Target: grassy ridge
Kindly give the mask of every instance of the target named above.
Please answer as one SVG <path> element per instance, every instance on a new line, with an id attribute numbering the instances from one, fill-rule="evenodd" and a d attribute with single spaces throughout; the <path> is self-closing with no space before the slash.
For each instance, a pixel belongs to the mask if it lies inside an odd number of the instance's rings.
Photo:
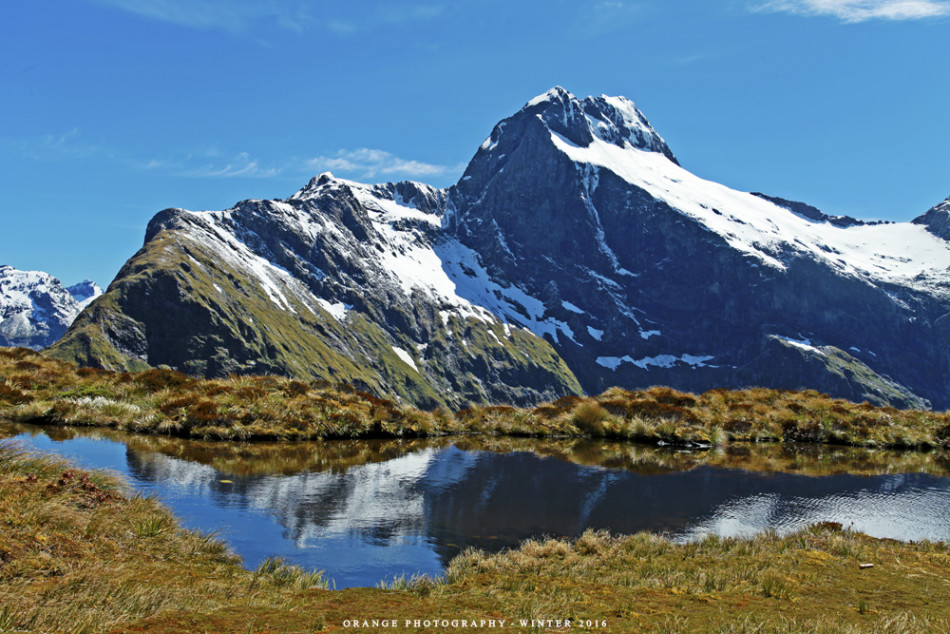
<path id="1" fill-rule="evenodd" d="M 719 446 L 732 442 L 787 442 L 926 449 L 950 447 L 950 414 L 856 404 L 810 391 L 786 391 L 770 389 L 714 390 L 696 395 L 661 387 L 630 391 L 613 387 L 597 397 L 568 396 L 530 409 L 504 406 L 474 407 L 453 413 L 443 408 L 423 411 L 344 386 L 274 377 L 238 377 L 202 381 L 168 369 L 152 369 L 137 373 L 120 373 L 77 367 L 26 349 L 0 349 L 0 416 L 16 422 L 113 427 L 128 431 L 217 440 L 300 440 L 324 438 L 413 437 L 468 433 L 545 437 L 588 437 L 637 441 L 658 444 Z"/>
<path id="2" fill-rule="evenodd" d="M 532 539 L 517 549 L 489 556 L 470 549 L 452 561 L 443 579 L 394 579 L 378 587 L 330 591 L 323 576 L 271 559 L 249 572 L 213 537 L 182 529 L 172 515 L 152 499 L 128 495 L 122 482 L 99 473 L 80 471 L 60 459 L 28 454 L 6 442 L 0 442 L 0 517 L 4 538 L 0 547 L 0 631 L 21 630 L 64 632 L 128 631 L 133 632 L 314 632 L 353 631 L 343 623 L 354 618 L 398 620 L 392 631 L 446 631 L 411 625 L 414 619 L 506 619 L 508 626 L 500 631 L 559 631 L 552 627 L 520 627 L 520 619 L 589 619 L 607 623 L 588 630 L 616 632 L 950 632 L 950 579 L 950 545 L 893 542 L 845 532 L 835 525 L 817 526 L 782 538 L 770 533 L 747 540 L 711 538 L 683 545 L 649 533 L 620 537 L 590 531 L 574 541 Z"/>

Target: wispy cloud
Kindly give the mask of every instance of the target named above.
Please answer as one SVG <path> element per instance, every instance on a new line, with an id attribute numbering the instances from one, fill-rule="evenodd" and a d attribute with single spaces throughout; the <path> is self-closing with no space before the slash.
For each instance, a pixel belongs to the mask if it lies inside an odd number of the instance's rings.
<path id="1" fill-rule="evenodd" d="M 353 150 L 341 150 L 333 156 L 321 156 L 309 159 L 304 165 L 312 172 L 335 171 L 363 178 L 387 177 L 392 176 L 415 177 L 439 176 L 460 170 L 460 166 L 449 166 L 430 164 L 414 160 L 404 159 L 382 150 L 365 148 Z"/>
<path id="2" fill-rule="evenodd" d="M 212 150 L 204 153 L 219 160 L 204 162 L 201 157 L 196 160 L 194 156 L 190 155 L 181 160 L 167 162 L 156 160 L 149 161 L 145 166 L 146 169 L 158 169 L 175 171 L 182 176 L 202 178 L 231 178 L 235 177 L 256 178 L 270 178 L 280 175 L 286 167 L 277 165 L 263 166 L 260 161 L 251 157 L 248 152 L 241 152 L 230 157 L 221 157 L 221 153 L 216 150 Z"/>
<path id="3" fill-rule="evenodd" d="M 281 28 L 300 31 L 312 20 L 306 3 L 299 0 L 87 0 L 96 4 L 116 8 L 148 18 L 198 29 L 214 29 L 241 32 L 263 20 L 272 20 Z"/>
<path id="4" fill-rule="evenodd" d="M 103 144 L 94 142 L 84 138 L 79 128 L 74 128 L 65 132 L 51 133 L 29 138 L 3 139 L 3 145 L 17 153 L 30 159 L 43 160 L 108 158 L 114 158 L 115 151 Z"/>
<path id="5" fill-rule="evenodd" d="M 464 164 L 450 166 L 434 164 L 400 157 L 384 150 L 367 148 L 338 150 L 335 154 L 308 158 L 288 157 L 275 160 L 256 157 L 248 152 L 228 152 L 213 146 L 165 156 L 151 157 L 135 156 L 103 143 L 90 142 L 78 128 L 63 133 L 47 134 L 30 138 L 0 139 L 0 146 L 21 156 L 35 160 L 50 161 L 100 160 L 119 165 L 131 170 L 141 170 L 188 178 L 265 178 L 283 177 L 287 179 L 304 178 L 323 171 L 333 171 L 340 175 L 361 179 L 388 178 L 420 178 L 450 176 L 463 170 Z"/>
<path id="6" fill-rule="evenodd" d="M 579 17 L 577 25 L 578 30 L 577 34 L 583 37 L 599 36 L 610 32 L 624 29 L 635 23 L 642 21 L 650 9 L 649 5 L 642 2 L 632 2 L 628 0 L 602 0 L 591 3 L 578 3 L 578 7 L 582 13 Z"/>
<path id="7" fill-rule="evenodd" d="M 348 35 L 383 26 L 391 26 L 430 20 L 438 17 L 443 14 L 445 7 L 440 4 L 428 3 L 422 4 L 394 3 L 390 5 L 383 5 L 372 11 L 363 11 L 351 18 L 343 17 L 334 17 L 323 22 L 323 26 L 340 35 Z"/>
<path id="8" fill-rule="evenodd" d="M 341 150 L 332 155 L 302 159 L 293 157 L 274 162 L 270 162 L 253 157 L 247 151 L 229 155 L 215 148 L 210 148 L 204 151 L 169 160 L 153 160 L 141 166 L 147 169 L 160 170 L 187 177 L 204 178 L 271 178 L 281 176 L 289 178 L 301 178 L 325 171 L 333 171 L 340 175 L 363 179 L 406 177 L 420 178 L 440 176 L 463 170 L 464 166 L 444 166 L 398 157 L 384 150 L 365 148 L 350 150 Z"/>
<path id="9" fill-rule="evenodd" d="M 445 5 L 438 2 L 392 3 L 381 2 L 377 5 L 354 7 L 343 4 L 345 11 L 334 11 L 332 6 L 307 0 L 86 0 L 92 3 L 121 10 L 147 18 L 197 29 L 218 30 L 239 33 L 258 28 L 262 21 L 269 21 L 281 28 L 293 31 L 303 31 L 316 26 L 344 35 L 360 32 L 379 27 L 432 19 L 442 14 Z"/>
<path id="10" fill-rule="evenodd" d="M 872 20 L 916 20 L 950 15 L 950 2 L 943 0 L 770 0 L 770 1 L 753 5 L 752 9 L 757 12 L 781 12 L 806 16 L 831 16 L 847 22 L 862 22 Z"/>

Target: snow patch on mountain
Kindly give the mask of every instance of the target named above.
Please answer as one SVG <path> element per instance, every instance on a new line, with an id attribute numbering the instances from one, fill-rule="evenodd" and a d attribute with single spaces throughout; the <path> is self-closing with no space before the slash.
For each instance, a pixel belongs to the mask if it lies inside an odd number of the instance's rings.
<path id="1" fill-rule="evenodd" d="M 683 354 L 679 356 L 667 354 L 649 356 L 639 359 L 634 359 L 628 355 L 621 357 L 610 357 L 604 356 L 596 358 L 596 364 L 614 371 L 623 363 L 629 363 L 644 369 L 649 369 L 650 366 L 662 368 L 671 368 L 678 365 L 686 365 L 694 368 L 711 367 L 706 362 L 715 358 L 709 355 L 699 355 Z"/>
<path id="2" fill-rule="evenodd" d="M 809 339 L 796 339 L 778 335 L 773 335 L 778 339 L 798 349 L 824 356 L 825 352 L 821 348 L 814 346 Z"/>
<path id="3" fill-rule="evenodd" d="M 400 347 L 392 346 L 392 348 L 396 355 L 405 363 L 411 367 L 418 372 L 419 370 L 414 360 L 408 351 Z"/>
<path id="4" fill-rule="evenodd" d="M 477 253 L 441 231 L 444 217 L 441 213 L 420 208 L 414 200 L 406 200 L 390 186 L 365 184 L 337 178 L 326 172 L 316 177 L 288 200 L 298 202 L 316 201 L 326 193 L 351 195 L 366 212 L 373 230 L 368 240 L 374 245 L 374 273 L 385 278 L 408 299 L 420 293 L 438 306 L 443 324 L 447 325 L 452 315 L 489 323 L 503 323 L 505 335 L 510 335 L 511 327 L 522 327 L 540 336 L 547 335 L 557 341 L 563 336 L 577 342 L 573 331 L 568 324 L 548 315 L 543 302 L 520 287 L 495 281 L 483 265 Z M 294 295 L 309 305 L 315 302 L 340 321 L 353 306 L 329 298 L 316 298 L 284 269 L 249 249 L 246 244 L 226 235 L 224 225 L 228 224 L 232 211 L 208 214 L 200 211 L 209 235 L 224 257 L 254 274 L 271 300 L 283 309 L 294 310 L 284 294 L 289 287 Z M 284 215 L 300 234 L 313 240 L 321 231 L 336 232 L 343 241 L 341 228 L 322 224 L 319 212 L 277 201 L 267 201 L 268 205 Z M 412 183 L 422 197 L 435 198 L 442 192 L 426 185 Z M 354 248 L 341 243 L 345 250 Z"/>
<path id="5" fill-rule="evenodd" d="M 318 300 L 303 283 L 282 267 L 252 249 L 248 244 L 256 234 L 246 229 L 239 233 L 233 230 L 234 223 L 235 208 L 223 211 L 181 211 L 192 221 L 190 234 L 203 247 L 211 251 L 219 261 L 246 272 L 255 279 L 266 296 L 279 308 L 293 313 L 297 312 L 288 296 L 295 298 L 316 315 Z"/>
<path id="6" fill-rule="evenodd" d="M 344 321 L 349 310 L 352 310 L 352 305 L 349 305 L 342 302 L 331 302 L 322 298 L 317 298 L 318 304 L 338 321 Z"/>
<path id="7" fill-rule="evenodd" d="M 761 198 L 697 177 L 658 153 L 627 146 L 621 147 L 596 138 L 585 148 L 551 130 L 550 137 L 555 147 L 576 162 L 582 171 L 593 165 L 609 170 L 630 184 L 640 188 L 724 238 L 730 246 L 757 259 L 768 266 L 784 270 L 790 257 L 796 255 L 823 261 L 841 274 L 858 277 L 870 282 L 884 282 L 903 285 L 935 294 L 948 292 L 936 286 L 931 278 L 937 278 L 950 267 L 950 252 L 945 241 L 933 235 L 920 225 L 904 223 L 839 227 L 826 223 L 816 223 Z"/>

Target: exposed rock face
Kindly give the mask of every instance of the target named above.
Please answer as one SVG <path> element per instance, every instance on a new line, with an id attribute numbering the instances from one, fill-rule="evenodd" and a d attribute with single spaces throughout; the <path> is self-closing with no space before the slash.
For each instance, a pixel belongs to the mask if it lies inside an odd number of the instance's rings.
<path id="1" fill-rule="evenodd" d="M 581 391 L 663 384 L 689 390 L 754 385 L 815 388 L 855 400 L 918 406 L 950 407 L 950 252 L 945 208 L 938 206 L 913 223 L 880 224 L 829 216 L 806 204 L 739 192 L 701 179 L 681 168 L 664 141 L 630 100 L 608 97 L 580 99 L 556 87 L 498 124 L 476 153 L 458 184 L 444 191 L 411 182 L 370 186 L 320 175 L 287 200 L 245 201 L 224 212 L 161 211 L 148 226 L 145 246 L 127 263 L 108 292 L 78 319 L 53 354 L 89 364 L 128 368 L 165 364 L 208 377 L 237 372 L 270 372 L 347 381 L 421 405 L 493 402 L 527 403 Z"/>
<path id="2" fill-rule="evenodd" d="M 757 192 L 752 192 L 753 195 L 773 203 L 809 220 L 817 222 L 827 222 L 836 226 L 841 227 L 861 226 L 871 224 L 885 224 L 881 221 L 873 221 L 869 222 L 848 216 L 830 216 L 822 212 L 815 207 L 802 202 L 792 201 L 778 197 L 769 196 L 765 194 Z"/>
<path id="3" fill-rule="evenodd" d="M 58 279 L 46 273 L 38 271 L 24 271 L 5 265 L 0 267 L 0 346 L 21 346 L 36 349 L 44 348 L 60 338 L 85 305 L 95 297 L 102 294 L 102 290 L 93 282 L 89 280 L 65 289 Z"/>
<path id="4" fill-rule="evenodd" d="M 928 210 L 926 213 L 912 221 L 915 224 L 923 225 L 933 234 L 945 240 L 950 240 L 950 196 L 941 203 Z"/>

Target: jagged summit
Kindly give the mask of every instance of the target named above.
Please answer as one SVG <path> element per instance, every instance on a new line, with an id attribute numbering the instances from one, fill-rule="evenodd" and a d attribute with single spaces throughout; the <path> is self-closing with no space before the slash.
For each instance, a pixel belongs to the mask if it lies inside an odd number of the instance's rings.
<path id="1" fill-rule="evenodd" d="M 306 185 L 297 192 L 292 195 L 288 200 L 303 200 L 312 197 L 328 187 L 346 187 L 369 188 L 373 186 L 345 179 L 335 177 L 332 172 L 327 171 L 319 174 L 310 179 Z"/>
<path id="2" fill-rule="evenodd" d="M 413 181 L 390 182 L 381 184 L 367 184 L 335 177 L 330 171 L 315 176 L 301 189 L 288 198 L 287 202 L 293 204 L 318 199 L 323 196 L 345 192 L 350 195 L 363 199 L 370 197 L 391 201 L 401 206 L 439 215 L 443 212 L 445 191 L 426 184 Z"/>
<path id="3" fill-rule="evenodd" d="M 66 289 L 78 303 L 80 311 L 93 301 L 94 299 L 103 294 L 102 288 L 96 283 L 88 278 L 78 283 L 68 287 Z"/>
<path id="4" fill-rule="evenodd" d="M 561 86 L 555 87 L 529 101 L 515 116 L 538 116 L 548 129 L 562 136 L 575 145 L 586 147 L 596 138 L 621 148 L 626 147 L 662 153 L 672 161 L 677 162 L 666 143 L 632 101 L 622 96 L 585 97 L 582 101 Z M 496 140 L 494 130 L 493 135 L 482 147 L 490 146 Z"/>
<path id="5" fill-rule="evenodd" d="M 78 301 L 95 294 L 101 294 L 101 288 L 93 280 L 85 279 L 78 283 L 67 287 L 67 289 Z"/>

